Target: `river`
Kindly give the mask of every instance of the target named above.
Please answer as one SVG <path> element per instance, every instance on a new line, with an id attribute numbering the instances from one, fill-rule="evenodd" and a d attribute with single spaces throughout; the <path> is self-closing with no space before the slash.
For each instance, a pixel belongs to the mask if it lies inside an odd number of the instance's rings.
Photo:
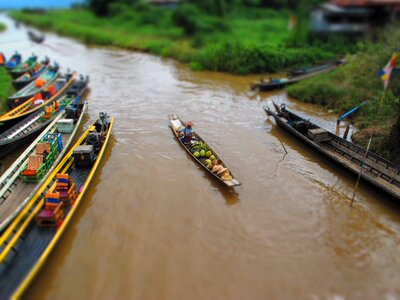
<path id="1" fill-rule="evenodd" d="M 318 107 L 287 98 L 283 91 L 257 95 L 249 91 L 249 84 L 259 76 L 237 76 L 212 72 L 192 72 L 186 65 L 151 55 L 108 48 L 89 47 L 75 40 L 48 33 L 45 43 L 38 45 L 27 41 L 26 27 L 15 28 L 13 22 L 3 15 L 0 21 L 8 24 L 8 30 L 0 34 L 1 49 L 8 56 L 18 49 L 25 57 L 34 52 L 43 57 L 47 55 L 63 67 L 90 75 L 92 92 L 89 98 L 89 110 L 83 128 L 95 119 L 101 110 L 116 118 L 113 135 L 105 156 L 77 214 L 27 294 L 28 299 L 400 299 L 400 209 L 379 192 L 361 183 L 353 208 L 349 205 L 356 179 L 278 128 L 268 121 L 262 107 L 274 100 L 281 103 L 333 131 L 335 116 Z M 222 158 L 243 185 L 229 192 L 197 165 L 173 138 L 167 115 L 172 113 L 194 123 L 194 128 Z M 5 168 L 16 157 L 16 153 L 2 162 Z M 287 146 L 288 154 L 284 155 L 279 139 Z"/>

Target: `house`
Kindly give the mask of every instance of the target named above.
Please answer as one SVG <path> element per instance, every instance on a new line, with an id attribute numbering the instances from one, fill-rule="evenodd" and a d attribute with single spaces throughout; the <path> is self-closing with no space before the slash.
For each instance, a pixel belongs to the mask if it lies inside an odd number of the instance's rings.
<path id="1" fill-rule="evenodd" d="M 367 33 L 376 28 L 378 28 L 400 19 L 400 0 L 333 0 L 320 6 L 312 12 L 311 19 L 311 23 L 312 31 L 316 34 L 335 34 L 360 35 Z"/>

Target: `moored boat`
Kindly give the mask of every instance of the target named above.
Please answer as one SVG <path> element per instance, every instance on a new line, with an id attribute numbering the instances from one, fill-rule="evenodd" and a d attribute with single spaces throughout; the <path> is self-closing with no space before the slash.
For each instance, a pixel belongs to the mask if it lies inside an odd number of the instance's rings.
<path id="1" fill-rule="evenodd" d="M 83 115 L 87 108 L 86 102 L 80 103 L 83 99 L 78 95 L 69 100 L 70 105 L 61 111 L 35 140 L 27 148 L 11 166 L 4 172 L 0 178 L 0 232 L 12 221 L 15 216 L 23 207 L 51 171 L 61 161 L 62 157 L 66 152 L 74 137 L 83 118 Z M 61 143 L 55 151 L 50 151 L 49 141 L 44 141 L 44 139 L 49 140 L 45 135 L 51 135 L 56 136 L 58 142 L 61 137 Z M 44 150 L 48 151 L 47 156 L 52 152 L 53 161 L 51 163 L 43 156 Z"/>
<path id="2" fill-rule="evenodd" d="M 104 154 L 112 130 L 114 119 L 108 118 L 106 114 L 100 114 L 100 118 L 87 130 L 53 171 L 37 192 L 33 196 L 25 208 L 3 233 L 0 237 L 0 298 L 5 299 L 12 298 L 19 299 L 40 271 L 68 225 L 79 206 Z"/>
<path id="3" fill-rule="evenodd" d="M 11 109 L 14 108 L 48 87 L 58 78 L 60 74 L 58 65 L 50 67 L 33 82 L 32 82 L 11 96 L 9 98 L 9 105 Z M 40 85 L 36 82 L 40 79 Z"/>
<path id="4" fill-rule="evenodd" d="M 66 74 L 57 78 L 53 83 L 46 91 L 40 92 L 33 97 L 27 100 L 1 116 L 0 117 L 0 133 L 4 132 L 31 114 L 39 110 L 43 107 L 54 102 L 55 101 L 66 92 L 69 87 L 75 82 L 77 76 L 76 72 L 71 74 Z"/>
<path id="5" fill-rule="evenodd" d="M 274 112 L 267 107 L 264 108 L 265 112 L 274 118 L 278 126 L 283 128 L 320 153 L 346 169 L 358 175 L 362 167 L 361 178 L 396 198 L 400 201 L 400 166 L 393 163 L 376 154 L 354 144 L 322 128 L 286 109 L 285 105 L 279 107 L 274 103 L 276 112 Z"/>
<path id="6" fill-rule="evenodd" d="M 186 142 L 182 141 L 180 134 L 181 130 L 185 127 L 185 123 L 182 122 L 178 117 L 174 115 L 170 115 L 169 118 L 171 124 L 171 128 L 177 140 L 197 163 L 199 163 L 210 174 L 220 182 L 226 186 L 231 187 L 242 185 L 234 176 L 219 157 L 216 152 L 212 150 L 210 146 L 206 144 L 202 138 L 198 134 L 194 132 L 193 137 L 190 142 Z M 204 155 L 203 156 L 201 152 L 204 151 Z"/>
<path id="7" fill-rule="evenodd" d="M 15 54 L 11 56 L 9 60 L 8 59 L 4 65 L 7 70 L 10 71 L 15 68 L 20 64 L 22 60 L 22 56 L 18 53 L 16 52 Z"/>
<path id="8" fill-rule="evenodd" d="M 17 91 L 24 87 L 39 77 L 49 66 L 50 60 L 46 56 L 46 58 L 43 62 L 39 62 L 34 68 L 21 75 L 21 76 L 15 79 L 12 83 L 14 87 Z"/>
<path id="9" fill-rule="evenodd" d="M 77 81 L 67 90 L 66 94 L 59 99 L 50 102 L 29 116 L 24 118 L 12 127 L 0 135 L 0 158 L 5 156 L 15 149 L 32 140 L 49 124 L 57 117 L 60 112 L 72 102 L 79 102 L 82 95 L 86 92 L 89 79 L 81 77 L 81 79 Z"/>
<path id="10" fill-rule="evenodd" d="M 277 89 L 281 89 L 290 84 L 292 84 L 311 77 L 325 73 L 331 71 L 335 69 L 345 61 L 339 60 L 319 66 L 306 69 L 296 70 L 291 72 L 290 76 L 281 78 L 271 78 L 268 80 L 263 79 L 259 82 L 255 83 L 250 86 L 252 90 L 269 91 Z"/>
<path id="11" fill-rule="evenodd" d="M 14 79 L 31 70 L 36 66 L 38 62 L 37 60 L 37 56 L 33 54 L 28 59 L 20 64 L 16 67 L 9 71 L 10 74 Z"/>
<path id="12" fill-rule="evenodd" d="M 29 30 L 27 33 L 30 40 L 36 43 L 37 43 L 41 44 L 40 43 L 44 42 L 45 38 L 45 35 L 41 33 L 34 32 L 33 30 Z"/>

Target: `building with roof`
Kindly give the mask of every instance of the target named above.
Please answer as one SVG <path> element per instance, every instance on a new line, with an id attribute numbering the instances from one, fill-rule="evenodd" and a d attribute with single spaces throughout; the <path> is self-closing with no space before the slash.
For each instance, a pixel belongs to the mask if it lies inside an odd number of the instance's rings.
<path id="1" fill-rule="evenodd" d="M 148 2 L 156 6 L 173 9 L 176 9 L 181 3 L 181 1 L 179 0 L 149 0 Z"/>
<path id="2" fill-rule="evenodd" d="M 336 34 L 361 35 L 369 32 L 375 28 L 378 28 L 400 19 L 400 0 L 333 0 L 320 6 L 312 12 L 311 21 L 312 31 L 317 34 Z"/>

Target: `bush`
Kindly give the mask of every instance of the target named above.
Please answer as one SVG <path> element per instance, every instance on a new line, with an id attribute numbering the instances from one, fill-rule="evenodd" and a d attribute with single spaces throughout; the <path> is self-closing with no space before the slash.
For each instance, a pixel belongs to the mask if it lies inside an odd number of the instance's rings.
<path id="1" fill-rule="evenodd" d="M 184 4 L 179 7 L 174 13 L 172 17 L 173 23 L 177 26 L 182 28 L 187 35 L 193 35 L 199 31 L 199 27 L 200 27 L 198 19 L 199 18 L 201 14 L 197 7 L 193 5 L 189 4 Z"/>

